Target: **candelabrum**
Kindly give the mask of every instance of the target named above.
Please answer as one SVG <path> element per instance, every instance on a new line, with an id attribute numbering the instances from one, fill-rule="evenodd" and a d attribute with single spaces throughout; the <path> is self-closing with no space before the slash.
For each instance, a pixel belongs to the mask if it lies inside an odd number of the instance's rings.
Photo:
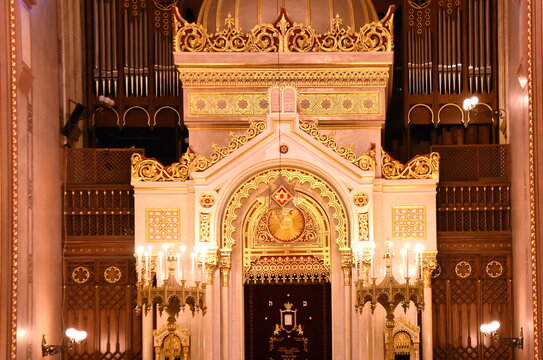
<path id="1" fill-rule="evenodd" d="M 401 284 L 394 276 L 392 267 L 393 259 L 392 246 L 391 242 L 387 242 L 383 257 L 385 268 L 385 275 L 381 282 L 377 284 L 377 278 L 375 275 L 375 265 L 373 259 L 375 246 L 371 246 L 355 252 L 355 262 L 356 274 L 359 278 L 356 282 L 357 289 L 356 306 L 357 310 L 361 312 L 366 303 L 370 303 L 371 311 L 373 315 L 378 303 L 382 305 L 386 312 L 385 332 L 389 340 L 391 340 L 395 324 L 394 311 L 400 303 L 406 313 L 412 300 L 418 311 L 422 311 L 424 307 L 424 291 L 422 246 L 419 245 L 415 247 L 415 268 L 413 280 L 409 273 L 414 269 L 410 268 L 409 248 L 408 244 L 401 252 L 404 269 L 402 269 L 405 282 Z M 386 359 L 393 359 L 393 341 L 387 341 L 386 346 Z M 362 274 L 358 273 L 361 268 Z"/>
<path id="2" fill-rule="evenodd" d="M 358 277 L 357 286 L 357 300 L 356 305 L 360 312 L 365 304 L 370 302 L 372 314 L 379 302 L 388 313 L 393 313 L 396 307 L 400 304 L 406 312 L 412 300 L 418 310 L 424 309 L 424 285 L 422 277 L 422 248 L 415 248 L 415 275 L 413 279 L 410 275 L 409 258 L 408 248 L 402 249 L 402 256 L 405 268 L 404 275 L 404 284 L 397 281 L 392 272 L 392 263 L 393 255 L 390 242 L 388 242 L 383 257 L 385 268 L 385 275 L 381 282 L 377 285 L 377 277 L 375 277 L 375 269 L 373 258 L 373 249 L 368 250 L 366 249 L 362 250 L 361 254 L 355 254 L 355 264 Z M 362 270 L 362 275 L 358 274 L 360 267 Z"/>
<path id="3" fill-rule="evenodd" d="M 176 253 L 173 244 L 165 244 L 162 251 L 155 253 L 150 245 L 146 250 L 140 246 L 136 251 L 138 283 L 137 281 L 137 310 L 147 312 L 152 305 L 156 305 L 161 315 L 165 309 L 168 315 L 168 322 L 174 322 L 179 312 L 188 305 L 193 315 L 199 310 L 205 314 L 206 308 L 206 285 L 216 263 L 216 251 L 203 248 L 190 254 L 190 262 L 185 255 L 186 249 L 185 245 L 180 247 L 180 252 Z M 189 281 L 184 279 L 189 271 L 194 285 L 189 285 Z"/>

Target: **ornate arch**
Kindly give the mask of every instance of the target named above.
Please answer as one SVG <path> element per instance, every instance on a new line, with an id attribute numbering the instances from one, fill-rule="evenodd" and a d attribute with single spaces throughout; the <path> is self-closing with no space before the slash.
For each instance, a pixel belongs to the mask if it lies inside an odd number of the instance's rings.
<path id="1" fill-rule="evenodd" d="M 236 242 L 234 236 L 236 230 L 234 223 L 238 216 L 236 213 L 243 205 L 243 201 L 248 198 L 252 192 L 258 190 L 259 186 L 263 184 L 270 184 L 278 178 L 279 170 L 284 179 L 290 182 L 296 180 L 299 184 L 306 185 L 312 190 L 318 192 L 322 198 L 327 200 L 327 204 L 331 210 L 330 218 L 333 219 L 333 229 L 335 232 L 335 241 L 341 250 L 349 248 L 348 239 L 348 223 L 346 210 L 337 192 L 323 179 L 308 171 L 292 167 L 284 167 L 280 169 L 276 168 L 268 169 L 255 174 L 245 181 L 234 191 L 225 207 L 224 213 L 221 224 L 222 228 L 221 235 L 221 250 L 226 251 L 231 251 Z"/>

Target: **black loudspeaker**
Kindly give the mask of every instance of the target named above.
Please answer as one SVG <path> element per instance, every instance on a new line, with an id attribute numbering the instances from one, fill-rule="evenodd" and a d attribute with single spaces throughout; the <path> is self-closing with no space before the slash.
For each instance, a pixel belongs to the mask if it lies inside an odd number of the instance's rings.
<path id="1" fill-rule="evenodd" d="M 78 122 L 83 115 L 86 109 L 84 105 L 77 103 L 68 120 L 62 129 L 61 134 L 72 139 L 75 137 L 76 142 L 82 131 L 76 126 Z"/>

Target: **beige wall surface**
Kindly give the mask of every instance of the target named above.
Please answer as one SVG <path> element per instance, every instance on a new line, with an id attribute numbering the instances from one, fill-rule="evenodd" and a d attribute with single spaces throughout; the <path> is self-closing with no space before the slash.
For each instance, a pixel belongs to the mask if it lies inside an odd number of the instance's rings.
<path id="1" fill-rule="evenodd" d="M 60 86 L 59 81 L 60 63 L 58 57 L 57 0 L 19 1 L 1 0 L 0 5 L 1 23 L 6 25 L 3 30 L 14 24 L 15 43 L 10 43 L 9 32 L 0 32 L 0 46 L 2 57 L 0 61 L 1 136 L 2 158 L 2 210 L 2 235 L 0 335 L 0 358 L 36 359 L 41 357 L 41 336 L 46 334 L 50 343 L 60 343 L 62 326 L 61 309 L 62 287 L 61 232 L 62 225 L 61 206 L 60 113 Z M 16 119 L 11 111 L 10 85 L 7 76 L 10 70 L 5 65 L 13 45 L 16 50 Z M 11 310 L 12 291 L 9 290 L 14 274 L 17 281 L 17 307 L 16 318 Z M 11 136 L 16 136 L 16 156 L 11 155 Z M 11 336 L 15 328 L 16 324 L 16 349 L 11 342 Z M 15 9 L 14 18 L 8 19 L 10 9 Z M 17 264 L 17 271 L 12 273 L 11 267 Z M 11 179 L 12 173 L 17 175 L 15 179 Z M 12 242 L 16 236 L 17 243 Z"/>

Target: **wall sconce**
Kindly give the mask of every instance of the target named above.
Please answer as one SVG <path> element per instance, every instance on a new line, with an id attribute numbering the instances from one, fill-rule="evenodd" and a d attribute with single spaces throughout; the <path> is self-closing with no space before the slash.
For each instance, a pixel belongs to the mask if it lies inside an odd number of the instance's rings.
<path id="1" fill-rule="evenodd" d="M 98 98 L 98 99 L 101 103 L 101 106 L 108 107 L 112 107 L 115 103 L 115 101 L 109 97 L 108 97 L 101 95 Z"/>
<path id="2" fill-rule="evenodd" d="M 466 98 L 463 103 L 463 109 L 466 111 L 470 111 L 474 109 L 475 107 L 479 102 L 479 101 L 478 97 L 474 96 L 470 98 Z"/>
<path id="3" fill-rule="evenodd" d="M 70 339 L 67 345 L 47 345 L 46 337 L 43 334 L 42 341 L 42 357 L 50 355 L 54 355 L 61 352 L 71 349 L 75 345 L 80 344 L 87 337 L 87 333 L 84 331 L 80 331 L 73 328 L 66 329 L 65 335 Z"/>
<path id="4" fill-rule="evenodd" d="M 492 123 L 496 120 L 500 120 L 504 119 L 506 114 L 504 109 L 494 109 L 489 105 L 485 103 L 479 103 L 478 97 L 474 96 L 470 98 L 466 98 L 463 102 L 463 108 L 467 113 L 467 120 L 464 125 L 467 127 L 471 119 L 471 116 L 484 116 L 492 119 Z"/>
<path id="5" fill-rule="evenodd" d="M 497 333 L 498 328 L 499 330 L 500 324 L 498 321 L 493 321 L 493 322 L 486 324 L 481 325 L 480 330 L 485 336 L 489 336 L 492 341 L 500 341 L 505 344 L 513 348 L 523 349 L 523 329 L 521 326 L 520 333 L 520 337 L 514 337 L 508 338 L 500 337 Z"/>

